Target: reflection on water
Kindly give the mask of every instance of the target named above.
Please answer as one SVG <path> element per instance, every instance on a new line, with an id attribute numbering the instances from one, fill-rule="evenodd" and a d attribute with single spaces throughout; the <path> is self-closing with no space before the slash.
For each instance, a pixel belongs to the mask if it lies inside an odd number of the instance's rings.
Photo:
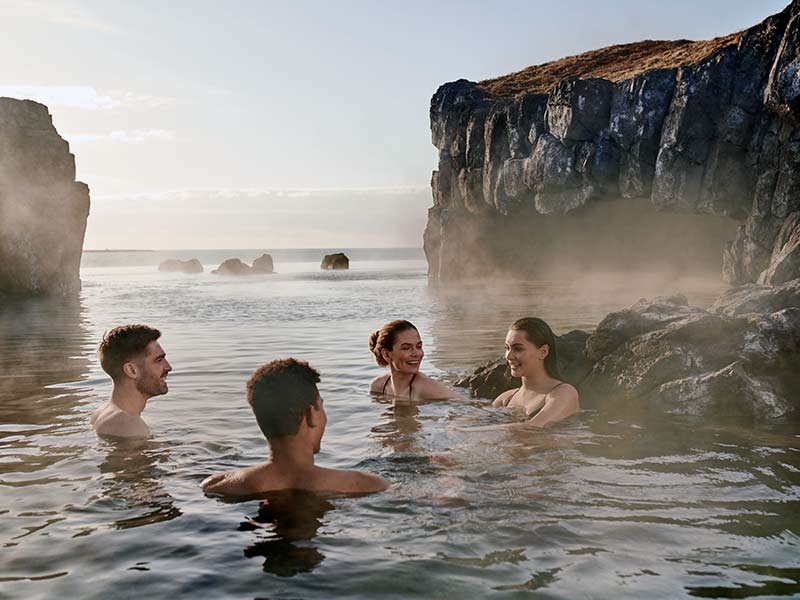
<path id="1" fill-rule="evenodd" d="M 420 327 L 427 350 L 425 372 L 447 380 L 500 353 L 507 325 L 520 316 L 538 313 L 560 333 L 573 328 L 590 329 L 606 314 L 653 292 L 640 282 L 536 282 L 443 289 L 427 285 L 424 264 L 356 263 L 351 274 L 320 273 L 316 264 L 257 279 L 226 279 L 158 273 L 155 264 L 144 267 L 96 267 L 85 272 L 80 305 L 37 302 L 0 308 L 0 545 L 3 551 L 2 594 L 12 598 L 115 598 L 132 594 L 174 598 L 221 597 L 322 598 L 392 594 L 396 597 L 621 597 L 772 597 L 800 595 L 800 437 L 796 424 L 717 421 L 647 415 L 621 406 L 588 411 L 545 432 L 514 430 L 467 432 L 464 428 L 508 422 L 513 415 L 468 400 L 396 407 L 370 399 L 368 382 L 381 372 L 366 349 L 368 333 L 393 318 L 408 318 Z M 244 399 L 246 379 L 259 364 L 289 354 L 308 360 L 323 373 L 321 388 L 329 418 L 319 465 L 371 470 L 394 482 L 388 492 L 359 498 L 331 498 L 293 494 L 272 498 L 233 532 L 253 504 L 226 504 L 204 496 L 197 484 L 209 474 L 262 461 L 268 449 Z M 149 441 L 114 443 L 97 439 L 87 422 L 90 414 L 110 394 L 110 383 L 97 364 L 93 350 L 104 328 L 136 320 L 158 325 L 173 366 L 168 394 L 149 404 L 144 415 L 155 436 Z M 699 287 L 655 291 L 686 291 L 696 304 L 707 304 L 712 293 Z"/>
<path id="2" fill-rule="evenodd" d="M 123 513 L 124 517 L 115 519 L 113 526 L 119 529 L 136 527 L 173 519 L 181 515 L 181 510 L 174 505 L 174 500 L 161 482 L 169 462 L 169 445 L 164 443 L 151 440 L 126 440 L 103 441 L 109 451 L 99 467 L 101 475 L 101 490 L 96 501 L 96 508 L 113 511 L 115 515 Z"/>
<path id="3" fill-rule="evenodd" d="M 313 539 L 322 525 L 325 514 L 335 508 L 334 504 L 323 496 L 299 491 L 273 492 L 261 503 L 256 516 L 240 524 L 239 531 L 253 531 L 268 535 L 267 539 L 261 539 L 245 548 L 244 554 L 247 558 L 264 557 L 263 571 L 283 577 L 291 577 L 299 573 L 310 572 L 324 560 L 324 556 L 316 547 L 302 544 Z"/>

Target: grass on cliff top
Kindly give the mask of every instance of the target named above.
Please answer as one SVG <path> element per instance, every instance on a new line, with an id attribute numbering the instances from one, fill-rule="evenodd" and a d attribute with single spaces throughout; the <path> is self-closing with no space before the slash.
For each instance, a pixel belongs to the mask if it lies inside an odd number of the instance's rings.
<path id="1" fill-rule="evenodd" d="M 506 97 L 529 93 L 546 93 L 559 81 L 571 78 L 602 78 L 614 82 L 626 80 L 649 70 L 665 68 L 675 68 L 696 63 L 721 48 L 738 44 L 743 32 L 739 32 L 705 41 L 676 40 L 672 41 L 661 41 L 647 40 L 633 43 L 610 46 L 527 68 L 504 76 L 479 82 L 479 87 L 493 97 Z"/>

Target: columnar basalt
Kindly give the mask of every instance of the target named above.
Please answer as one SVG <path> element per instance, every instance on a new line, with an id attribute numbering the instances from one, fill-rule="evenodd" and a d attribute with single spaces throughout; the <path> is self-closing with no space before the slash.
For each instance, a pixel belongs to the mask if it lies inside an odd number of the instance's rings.
<path id="1" fill-rule="evenodd" d="M 32 101 L 0 98 L 0 296 L 75 295 L 80 289 L 79 269 L 89 207 L 89 190 L 86 184 L 75 181 L 75 161 L 67 142 L 58 135 L 46 106 Z"/>
<path id="2" fill-rule="evenodd" d="M 561 264 L 563 258 L 579 267 L 680 269 L 688 265 L 721 272 L 728 282 L 779 284 L 800 276 L 800 0 L 795 0 L 784 11 L 743 32 L 705 42 L 643 42 L 607 48 L 478 83 L 460 80 L 441 86 L 433 96 L 430 110 L 432 141 L 439 151 L 439 165 L 432 178 L 433 201 L 424 238 L 430 278 L 456 280 L 497 274 L 530 275 Z M 703 254 L 713 247 L 713 259 L 703 265 L 697 260 L 697 241 Z M 585 227 L 569 232 L 570 223 L 583 219 Z"/>

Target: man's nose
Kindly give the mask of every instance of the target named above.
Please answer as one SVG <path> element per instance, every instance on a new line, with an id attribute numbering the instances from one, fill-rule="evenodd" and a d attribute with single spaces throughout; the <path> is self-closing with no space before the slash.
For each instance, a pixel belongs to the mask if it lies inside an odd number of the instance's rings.
<path id="1" fill-rule="evenodd" d="M 171 372 L 173 369 L 171 365 L 168 361 L 164 361 L 166 362 L 166 368 L 167 372 Z"/>

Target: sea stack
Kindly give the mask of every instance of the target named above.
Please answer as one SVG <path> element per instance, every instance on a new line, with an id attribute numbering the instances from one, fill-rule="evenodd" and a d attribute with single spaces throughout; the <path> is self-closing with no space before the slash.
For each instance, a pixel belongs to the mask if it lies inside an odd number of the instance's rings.
<path id="1" fill-rule="evenodd" d="M 325 255 L 319 268 L 328 270 L 331 269 L 337 270 L 344 269 L 349 269 L 349 258 L 343 253 L 333 253 L 335 254 Z"/>
<path id="2" fill-rule="evenodd" d="M 177 259 L 168 259 L 160 263 L 158 267 L 158 271 L 167 272 L 196 273 L 202 273 L 204 270 L 202 265 L 198 259 L 195 258 L 185 261 Z"/>
<path id="3" fill-rule="evenodd" d="M 734 284 L 754 282 L 777 285 L 800 277 L 800 87 L 797 74 L 800 43 L 800 0 L 794 0 L 785 10 L 742 32 L 708 41 L 645 41 L 600 49 L 476 83 L 464 80 L 444 84 L 434 93 L 429 111 L 433 143 L 439 151 L 439 164 L 431 179 L 433 199 L 423 240 L 431 279 L 465 280 L 499 274 L 514 277 L 603 269 L 715 274 Z"/>
<path id="4" fill-rule="evenodd" d="M 273 260 L 270 254 L 262 254 L 259 258 L 255 259 L 252 265 L 252 272 L 255 274 L 272 274 L 274 270 Z"/>
<path id="5" fill-rule="evenodd" d="M 88 185 L 75 181 L 75 160 L 68 143 L 58 133 L 46 106 L 29 100 L 0 98 L 0 295 L 24 297 L 31 296 L 60 295 L 75 296 L 80 289 L 79 269 L 90 202 Z"/>

